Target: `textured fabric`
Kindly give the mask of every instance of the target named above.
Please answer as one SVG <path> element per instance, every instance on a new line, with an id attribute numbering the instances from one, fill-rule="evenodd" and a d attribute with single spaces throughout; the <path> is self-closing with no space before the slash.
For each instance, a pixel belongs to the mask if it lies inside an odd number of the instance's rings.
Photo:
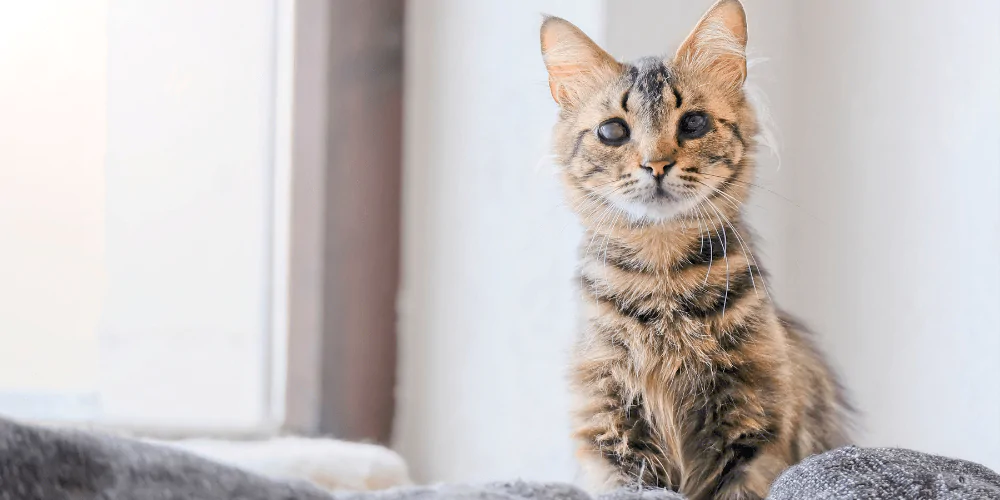
<path id="1" fill-rule="evenodd" d="M 464 499 L 477 500 L 594 500 L 591 496 L 578 488 L 565 484 L 551 483 L 509 482 L 489 484 L 482 486 L 458 485 L 441 485 L 426 487 L 405 488 L 380 492 L 336 495 L 335 500 L 460 500 Z M 597 500 L 685 500 L 677 493 L 661 490 L 652 490 L 638 491 L 632 487 L 600 496 Z"/>
<path id="2" fill-rule="evenodd" d="M 408 488 L 379 492 L 330 494 L 308 484 L 275 480 L 216 463 L 178 450 L 94 433 L 27 426 L 0 419 L 0 500 L 425 500 L 592 500 L 591 496 L 573 486 L 562 484 L 515 482 L 484 485 L 444 485 Z M 670 492 L 622 490 L 600 500 L 683 500 L 680 496 Z"/>
<path id="3" fill-rule="evenodd" d="M 331 500 L 329 495 L 310 485 L 274 481 L 174 450 L 134 441 L 75 431 L 38 428 L 0 420 L 0 500 L 306 500 Z"/>
<path id="4" fill-rule="evenodd" d="M 567 484 L 514 482 L 485 485 L 442 485 L 407 488 L 370 493 L 327 493 L 309 484 L 274 480 L 206 460 L 175 449 L 92 433 L 25 426 L 0 419 L 0 500 L 460 500 L 593 500 L 586 492 Z M 967 500 L 1000 499 L 1000 476 L 989 469 L 969 462 L 896 449 L 864 449 L 847 447 L 808 459 L 782 474 L 773 485 L 769 498 L 775 500 L 895 500 L 899 499 L 930 500 L 946 499 Z M 625 489 L 601 496 L 597 500 L 684 500 L 670 491 Z"/>
<path id="5" fill-rule="evenodd" d="M 828 500 L 932 500 L 945 499 L 968 500 L 989 500 L 1000 499 L 1000 475 L 983 466 L 966 461 L 925 454 L 905 449 L 845 447 L 809 458 L 784 472 L 773 484 L 768 498 L 774 500 L 799 500 L 803 499 Z"/>

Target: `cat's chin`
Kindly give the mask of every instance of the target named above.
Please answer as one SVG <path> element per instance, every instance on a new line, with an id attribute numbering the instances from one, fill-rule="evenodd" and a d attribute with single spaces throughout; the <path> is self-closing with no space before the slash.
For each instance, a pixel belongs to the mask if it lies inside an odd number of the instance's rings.
<path id="1" fill-rule="evenodd" d="M 615 201 L 614 204 L 628 215 L 632 222 L 652 224 L 665 222 L 675 218 L 685 211 L 686 207 L 676 201 L 668 200 L 655 200 L 651 202 Z"/>

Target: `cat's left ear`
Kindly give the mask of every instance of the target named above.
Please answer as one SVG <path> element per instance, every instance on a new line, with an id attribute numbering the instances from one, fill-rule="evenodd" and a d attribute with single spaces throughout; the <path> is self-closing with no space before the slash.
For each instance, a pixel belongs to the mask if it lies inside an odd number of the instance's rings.
<path id="1" fill-rule="evenodd" d="M 549 77 L 550 90 L 553 98 L 561 107 L 573 107 L 603 84 L 621 72 L 621 65 L 571 22 L 555 17 L 547 17 L 541 27 L 541 50 Z"/>
<path id="2" fill-rule="evenodd" d="M 709 9 L 677 51 L 675 61 L 679 64 L 685 63 L 707 72 L 724 83 L 733 85 L 737 88 L 741 87 L 747 76 L 747 67 L 746 62 L 747 26 L 744 8 L 739 0 L 719 0 Z"/>

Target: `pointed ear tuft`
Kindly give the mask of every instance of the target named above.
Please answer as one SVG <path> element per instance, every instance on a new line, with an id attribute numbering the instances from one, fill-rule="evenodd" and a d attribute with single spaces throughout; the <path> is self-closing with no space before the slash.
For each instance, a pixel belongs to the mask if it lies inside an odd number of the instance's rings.
<path id="1" fill-rule="evenodd" d="M 549 76 L 550 90 L 555 101 L 562 107 L 571 107 L 578 103 L 597 88 L 600 84 L 608 81 L 621 71 L 621 65 L 602 49 L 577 27 L 566 20 L 556 17 L 546 17 L 541 27 L 541 50 Z"/>
<path id="2" fill-rule="evenodd" d="M 742 87 L 747 75 L 746 57 L 747 29 L 745 12 L 740 0 L 720 0 L 709 9 L 677 51 L 675 61 L 679 64 L 687 64 L 712 75 L 723 83 L 738 88 Z"/>

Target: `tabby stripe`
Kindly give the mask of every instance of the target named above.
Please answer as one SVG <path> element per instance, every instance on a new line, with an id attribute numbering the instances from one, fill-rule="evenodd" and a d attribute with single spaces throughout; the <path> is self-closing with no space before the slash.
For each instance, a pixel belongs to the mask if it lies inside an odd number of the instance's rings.
<path id="1" fill-rule="evenodd" d="M 676 274 L 696 267 L 706 266 L 711 262 L 713 266 L 717 265 L 716 261 L 724 260 L 726 256 L 735 250 L 730 247 L 739 242 L 728 227 L 724 226 L 719 233 L 711 231 L 703 235 L 693 243 L 691 247 L 686 253 L 686 257 L 675 263 L 672 269 Z"/>
<path id="2" fill-rule="evenodd" d="M 702 235 L 700 240 L 693 242 L 685 257 L 675 262 L 671 269 L 672 273 L 680 273 L 700 267 L 707 267 L 710 262 L 712 266 L 724 266 L 728 255 L 742 255 L 738 240 L 735 233 L 726 225 L 719 232 L 711 231 Z M 655 267 L 639 258 L 637 252 L 612 241 L 608 241 L 605 245 L 594 245 L 589 251 L 587 255 L 600 264 L 609 266 L 625 273 L 651 273 L 656 271 Z M 758 272 L 755 266 L 754 271 Z"/>
<path id="3" fill-rule="evenodd" d="M 593 248 L 589 254 L 593 258 L 599 263 L 608 265 L 626 273 L 646 273 L 655 271 L 652 267 L 638 259 L 635 251 L 631 250 L 610 240 L 603 248 Z"/>
<path id="4" fill-rule="evenodd" d="M 623 300 L 620 296 L 613 294 L 608 294 L 601 290 L 595 281 L 586 276 L 582 277 L 584 291 L 592 298 L 600 303 L 606 304 L 611 306 L 622 316 L 630 318 L 642 324 L 647 324 L 659 320 L 663 315 L 662 311 L 655 307 L 643 307 L 637 303 L 639 300 Z M 640 300 L 648 300 L 648 296 Z"/>
<path id="5" fill-rule="evenodd" d="M 730 128 L 733 134 L 736 138 L 743 146 L 745 148 L 748 146 L 741 132 L 739 127 L 736 123 L 728 121 L 720 120 L 721 121 Z"/>
<path id="6" fill-rule="evenodd" d="M 626 64 L 627 79 L 632 87 L 634 87 L 636 80 L 637 82 L 639 71 L 636 66 L 628 64 L 627 66 Z"/>
<path id="7" fill-rule="evenodd" d="M 749 266 L 738 270 L 730 270 L 728 282 L 728 288 L 726 283 L 717 283 L 680 297 L 678 301 L 680 312 L 692 318 L 706 319 L 721 315 L 725 309 L 731 309 L 745 296 L 754 289 L 754 283 L 751 279 L 751 273 L 757 273 L 756 266 Z"/>
<path id="8" fill-rule="evenodd" d="M 663 88 L 666 82 L 669 78 L 668 70 L 662 62 L 650 59 L 646 61 L 635 82 L 635 88 L 644 95 L 644 100 L 649 103 L 655 105 L 660 105 L 662 101 Z"/>
<path id="9" fill-rule="evenodd" d="M 739 417 L 745 401 L 739 396 L 751 387 L 756 392 L 773 393 L 774 387 L 770 379 L 760 378 L 762 368 L 751 362 L 720 369 L 714 378 L 715 386 L 712 392 L 714 396 L 696 411 L 694 421 L 696 428 L 697 438 L 689 441 L 685 448 L 690 453 L 699 454 L 706 450 L 719 450 L 722 467 L 700 471 L 701 483 L 706 484 L 716 483 L 716 494 L 740 478 L 743 472 L 742 466 L 753 460 L 762 448 L 776 439 L 779 433 L 778 423 L 771 418 L 761 427 L 745 428 L 745 432 L 731 440 L 725 438 L 729 431 L 743 426 Z M 703 492 L 688 492 L 694 496 L 702 497 Z M 765 408 L 763 418 L 770 412 Z M 710 481 L 715 476 L 718 481 Z"/>
<path id="10" fill-rule="evenodd" d="M 792 421 L 792 426 L 789 433 L 792 437 L 790 441 L 790 446 L 791 456 L 796 457 L 800 456 L 801 452 L 802 452 L 800 444 L 801 434 L 801 429 L 803 422 L 803 418 L 794 418 Z"/>
<path id="11" fill-rule="evenodd" d="M 712 155 L 707 157 L 707 160 L 711 163 L 717 163 L 721 162 L 731 167 L 732 167 L 732 159 L 726 156 L 718 155 Z"/>
<path id="12" fill-rule="evenodd" d="M 668 473 L 661 465 L 663 461 L 650 459 L 649 457 L 663 456 L 663 451 L 656 441 L 656 434 L 643 416 L 643 403 L 641 399 L 634 399 L 624 406 L 621 429 L 612 437 L 592 436 L 592 442 L 600 451 L 602 456 L 615 466 L 619 470 L 629 475 L 646 487 L 661 488 L 676 488 L 676 485 L 668 484 Z M 622 390 L 612 390 L 614 405 L 604 410 L 617 413 L 622 411 Z M 620 444 L 624 442 L 628 444 L 623 450 Z"/>
<path id="13" fill-rule="evenodd" d="M 745 472 L 742 466 L 753 460 L 757 455 L 762 447 L 774 440 L 778 433 L 775 425 L 761 431 L 744 434 L 734 443 L 727 448 L 728 458 L 720 474 L 720 479 L 716 491 L 720 491 L 741 480 Z"/>
<path id="14" fill-rule="evenodd" d="M 585 180 L 589 178 L 598 173 L 605 172 L 606 170 L 603 166 L 599 165 L 588 160 L 587 163 L 592 167 L 579 177 L 580 180 Z"/>
<path id="15" fill-rule="evenodd" d="M 591 130 L 585 129 L 579 132 L 576 139 L 570 158 L 571 159 L 575 158 L 579 151 L 583 140 L 585 136 Z"/>
<path id="16" fill-rule="evenodd" d="M 682 104 L 682 100 L 681 96 L 679 92 L 675 86 L 671 85 L 671 89 L 675 98 L 676 102 L 676 104 L 675 108 L 679 109 L 680 108 Z"/>
<path id="17" fill-rule="evenodd" d="M 746 343 L 751 341 L 759 326 L 759 311 L 760 307 L 759 305 L 737 324 L 729 327 L 728 331 L 722 331 L 717 334 L 717 341 L 720 349 L 726 352 L 735 352 L 744 347 Z"/>

